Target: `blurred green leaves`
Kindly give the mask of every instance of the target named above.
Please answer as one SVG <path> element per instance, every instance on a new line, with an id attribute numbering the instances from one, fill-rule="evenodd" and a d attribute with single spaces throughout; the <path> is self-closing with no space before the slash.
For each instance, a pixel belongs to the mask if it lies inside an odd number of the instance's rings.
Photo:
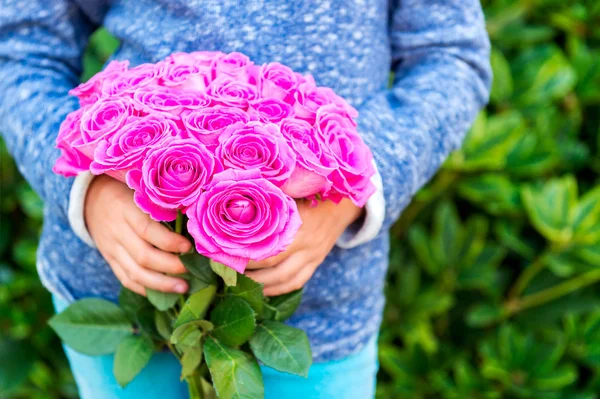
<path id="1" fill-rule="evenodd" d="M 495 74 L 489 107 L 480 113 L 462 148 L 451 155 L 437 176 L 412 201 L 394 230 L 384 323 L 380 336 L 380 364 L 378 398 L 487 398 L 597 399 L 600 388 L 600 257 L 600 73 L 600 6 L 597 2 L 574 0 L 489 0 L 483 2 L 493 48 L 490 60 Z"/>

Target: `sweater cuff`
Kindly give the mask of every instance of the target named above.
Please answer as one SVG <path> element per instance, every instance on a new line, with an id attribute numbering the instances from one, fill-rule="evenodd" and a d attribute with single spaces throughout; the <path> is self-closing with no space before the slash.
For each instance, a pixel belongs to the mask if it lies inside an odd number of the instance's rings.
<path id="1" fill-rule="evenodd" d="M 385 202 L 382 178 L 376 166 L 376 174 L 371 177 L 371 181 L 376 188 L 376 192 L 369 198 L 365 206 L 365 217 L 360 219 L 358 223 L 354 223 L 347 228 L 338 239 L 336 243 L 337 246 L 344 249 L 349 249 L 368 242 L 375 238 L 379 233 L 383 224 L 385 216 Z"/>
<path id="2" fill-rule="evenodd" d="M 75 234 L 86 244 L 94 248 L 96 247 L 94 242 L 87 229 L 84 216 L 84 208 L 86 196 L 89 186 L 94 177 L 90 172 L 84 172 L 77 175 L 72 186 L 69 197 L 68 218 L 70 225 Z"/>

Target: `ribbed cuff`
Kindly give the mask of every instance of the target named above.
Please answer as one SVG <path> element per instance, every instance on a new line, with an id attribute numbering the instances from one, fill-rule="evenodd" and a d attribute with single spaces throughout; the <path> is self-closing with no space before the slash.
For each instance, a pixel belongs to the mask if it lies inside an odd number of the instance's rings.
<path id="1" fill-rule="evenodd" d="M 86 196 L 89 186 L 94 177 L 90 172 L 83 172 L 76 177 L 70 192 L 68 212 L 68 219 L 72 229 L 79 238 L 88 245 L 94 248 L 96 247 L 94 242 L 87 229 L 84 216 L 84 208 Z"/>
<path id="2" fill-rule="evenodd" d="M 382 178 L 378 170 L 375 175 L 371 177 L 371 182 L 376 186 L 376 191 L 368 200 L 365 206 L 365 216 L 362 220 L 362 223 L 354 224 L 348 227 L 338 239 L 336 245 L 341 248 L 349 249 L 368 242 L 375 238 L 379 233 L 383 224 L 385 216 L 385 202 Z"/>

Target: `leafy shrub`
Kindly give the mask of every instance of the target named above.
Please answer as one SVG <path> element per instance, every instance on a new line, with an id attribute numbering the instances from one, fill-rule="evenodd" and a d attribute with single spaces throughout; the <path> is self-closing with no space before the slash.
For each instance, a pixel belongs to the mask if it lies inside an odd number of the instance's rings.
<path id="1" fill-rule="evenodd" d="M 537 398 L 592 399 L 600 392 L 600 236 L 600 188 L 598 184 L 600 127 L 600 3 L 579 1 L 523 1 L 497 0 L 484 2 L 489 32 L 493 43 L 492 63 L 495 75 L 490 106 L 478 118 L 460 151 L 454 152 L 430 184 L 418 194 L 394 229 L 385 321 L 380 338 L 381 369 L 377 394 L 382 398 Z"/>
<path id="2" fill-rule="evenodd" d="M 493 46 L 492 60 L 495 76 L 490 106 L 479 116 L 461 150 L 453 154 L 429 185 L 420 191 L 393 230 L 391 262 L 384 324 L 380 336 L 379 398 L 503 398 L 594 399 L 600 391 L 600 217 L 600 28 L 600 3 L 594 0 L 483 0 Z M 20 177 L 1 145 L 0 213 L 0 396 L 9 391 L 14 398 L 56 398 L 77 396 L 60 345 L 44 323 L 53 310 L 48 296 L 35 275 L 35 248 L 43 211 L 39 200 Z M 117 44 L 102 30 L 96 34 L 86 55 L 86 77 L 98 69 Z"/>

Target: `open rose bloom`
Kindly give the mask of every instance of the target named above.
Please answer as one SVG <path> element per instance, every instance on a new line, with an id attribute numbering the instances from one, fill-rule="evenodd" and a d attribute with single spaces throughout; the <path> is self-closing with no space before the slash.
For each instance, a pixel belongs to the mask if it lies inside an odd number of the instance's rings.
<path id="1" fill-rule="evenodd" d="M 194 239 L 197 252 L 242 273 L 249 260 L 262 260 L 282 252 L 292 241 L 301 224 L 295 200 L 303 198 L 313 201 L 350 199 L 358 206 L 363 206 L 375 189 L 369 178 L 375 173 L 371 153 L 357 132 L 355 119 L 358 112 L 329 88 L 318 87 L 312 77 L 299 74 L 278 62 L 259 66 L 241 53 L 196 52 L 173 54 L 157 64 L 143 64 L 129 69 L 128 61 L 113 61 L 100 73 L 70 92 L 80 100 L 81 108 L 69 114 L 60 127 L 57 144 L 62 153 L 53 170 L 68 177 L 88 170 L 95 175 L 106 174 L 126 183 L 135 191 L 134 200 L 139 207 L 157 221 L 174 221 L 180 213 L 186 215 L 188 231 Z"/>

